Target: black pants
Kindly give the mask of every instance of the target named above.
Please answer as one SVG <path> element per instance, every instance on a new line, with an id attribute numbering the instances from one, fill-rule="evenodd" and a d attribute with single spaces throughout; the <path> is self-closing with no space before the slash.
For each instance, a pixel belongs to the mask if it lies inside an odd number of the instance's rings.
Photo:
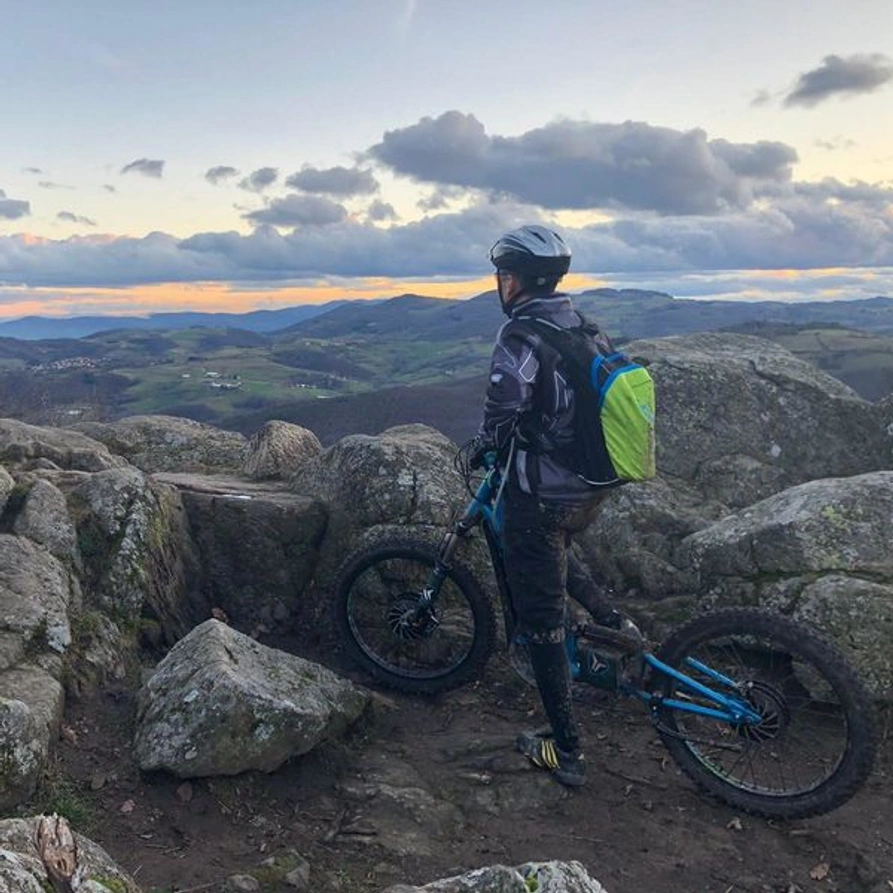
<path id="1" fill-rule="evenodd" d="M 563 751 L 574 752 L 579 749 L 579 737 L 572 706 L 570 669 L 564 646 L 566 597 L 568 578 L 568 555 L 572 534 L 586 525 L 599 500 L 595 499 L 580 508 L 542 502 L 535 497 L 524 493 L 510 480 L 504 493 L 504 540 L 506 573 L 519 631 L 527 641 L 532 666 L 543 705 L 550 722 L 557 746 Z M 585 568 L 575 568 L 575 581 L 578 586 Z"/>
<path id="2" fill-rule="evenodd" d="M 564 641 L 565 596 L 568 592 L 595 615 L 602 597 L 586 566 L 570 554 L 571 536 L 588 525 L 603 496 L 595 494 L 591 500 L 578 507 L 540 501 L 537 497 L 524 493 L 510 480 L 505 489 L 503 510 L 505 559 L 506 572 L 519 631 L 531 642 Z"/>

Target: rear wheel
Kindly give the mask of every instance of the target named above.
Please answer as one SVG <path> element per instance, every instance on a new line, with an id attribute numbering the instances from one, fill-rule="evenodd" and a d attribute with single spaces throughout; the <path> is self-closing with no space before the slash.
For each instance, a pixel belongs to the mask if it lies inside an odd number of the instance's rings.
<path id="1" fill-rule="evenodd" d="M 335 584 L 335 620 L 348 654 L 373 677 L 393 688 L 407 692 L 437 693 L 458 687 L 480 674 L 493 648 L 496 626 L 492 602 L 469 569 L 456 563 L 449 568 L 430 607 L 425 606 L 438 559 L 437 547 L 420 541 L 399 540 L 364 549 L 347 560 Z"/>
<path id="2" fill-rule="evenodd" d="M 698 785 L 738 809 L 770 817 L 797 818 L 829 812 L 851 798 L 871 772 L 875 748 L 872 699 L 842 654 L 810 628 L 789 618 L 756 609 L 734 609 L 703 616 L 680 628 L 663 644 L 656 657 L 712 689 L 739 698 L 762 717 L 759 722 L 736 724 L 671 708 L 657 708 L 658 730 L 671 756 Z M 664 674 L 654 673 L 653 690 L 663 696 L 707 707 L 717 706 Z M 734 689 L 723 686 L 702 670 L 705 666 L 735 681 Z"/>

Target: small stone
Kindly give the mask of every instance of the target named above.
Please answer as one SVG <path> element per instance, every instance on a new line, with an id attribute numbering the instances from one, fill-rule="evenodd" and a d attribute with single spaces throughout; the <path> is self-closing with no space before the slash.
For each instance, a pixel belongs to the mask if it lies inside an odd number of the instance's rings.
<path id="1" fill-rule="evenodd" d="M 120 812 L 125 814 L 129 814 L 133 812 L 136 805 L 133 799 L 127 799 L 120 807 Z"/>
<path id="2" fill-rule="evenodd" d="M 731 830 L 739 831 L 743 831 L 743 825 L 740 818 L 736 817 L 729 821 L 726 827 Z"/>
<path id="3" fill-rule="evenodd" d="M 104 773 L 97 771 L 91 776 L 90 787 L 92 791 L 100 790 L 107 783 L 107 777 Z"/>
<path id="4" fill-rule="evenodd" d="M 229 893 L 258 893 L 261 889 L 259 881 L 250 875 L 232 875 L 225 881 L 225 890 Z"/>
<path id="5" fill-rule="evenodd" d="M 308 889 L 310 881 L 310 864 L 301 858 L 296 867 L 286 874 L 283 880 L 285 884 L 299 890 Z"/>
<path id="6" fill-rule="evenodd" d="M 193 785 L 189 782 L 183 782 L 176 790 L 176 797 L 180 802 L 187 803 L 193 799 L 194 794 Z"/>

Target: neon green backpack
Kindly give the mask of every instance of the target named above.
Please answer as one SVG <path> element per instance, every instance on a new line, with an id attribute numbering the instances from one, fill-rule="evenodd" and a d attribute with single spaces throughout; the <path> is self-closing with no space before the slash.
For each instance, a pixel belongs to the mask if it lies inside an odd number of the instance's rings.
<path id="1" fill-rule="evenodd" d="M 530 323 L 537 334 L 560 354 L 575 394 L 575 433 L 573 449 L 562 459 L 583 479 L 594 486 L 612 486 L 631 481 L 643 481 L 655 477 L 655 391 L 653 379 L 646 369 L 615 349 L 607 335 L 600 331 L 597 325 L 581 316 L 581 326 L 564 329 L 540 317 L 520 316 L 514 319 Z"/>

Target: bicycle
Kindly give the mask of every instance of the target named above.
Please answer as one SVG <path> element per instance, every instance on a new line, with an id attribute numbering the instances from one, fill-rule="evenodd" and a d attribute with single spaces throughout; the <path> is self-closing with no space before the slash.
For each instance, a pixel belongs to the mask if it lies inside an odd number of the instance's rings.
<path id="1" fill-rule="evenodd" d="M 641 702 L 670 755 L 699 788 L 738 809 L 768 818 L 802 818 L 829 812 L 850 799 L 870 775 L 877 745 L 872 699 L 845 657 L 815 630 L 784 615 L 757 608 L 731 608 L 704 614 L 674 630 L 658 649 L 619 647 L 615 631 L 578 624 L 567 628 L 566 646 L 573 679 Z M 494 649 L 497 625 L 493 601 L 471 568 L 455 558 L 459 546 L 478 526 L 483 529 L 502 607 L 506 640 L 513 667 L 530 682 L 523 641 L 517 636 L 502 556 L 500 498 L 503 479 L 495 461 L 488 461 L 483 477 L 474 489 L 465 446 L 455 461 L 472 497 L 438 544 L 415 538 L 395 539 L 364 546 L 346 560 L 334 585 L 335 622 L 349 657 L 379 682 L 406 693 L 442 693 L 478 678 Z"/>

